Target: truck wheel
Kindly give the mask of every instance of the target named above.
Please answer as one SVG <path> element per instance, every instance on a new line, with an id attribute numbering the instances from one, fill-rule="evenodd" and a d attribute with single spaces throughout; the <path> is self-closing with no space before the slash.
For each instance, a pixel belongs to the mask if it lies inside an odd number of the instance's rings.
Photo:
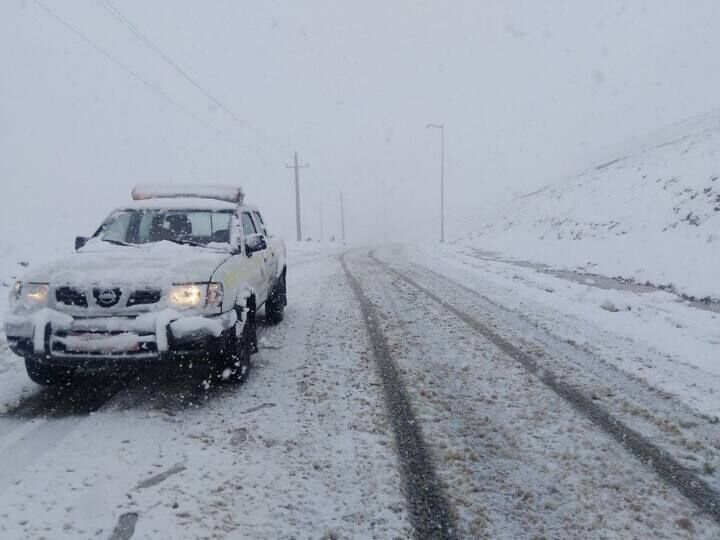
<path id="1" fill-rule="evenodd" d="M 286 274 L 284 271 L 275 285 L 268 298 L 265 305 L 266 319 L 269 324 L 276 324 L 282 321 L 284 317 L 284 308 L 287 303 L 286 292 Z"/>
<path id="2" fill-rule="evenodd" d="M 62 366 L 44 365 L 34 356 L 26 356 L 25 361 L 26 368 L 29 378 L 34 382 L 43 385 L 55 385 L 65 383 L 71 380 L 74 373 L 74 369 Z"/>
<path id="3" fill-rule="evenodd" d="M 251 338 L 251 323 L 249 321 L 244 324 L 241 337 L 237 337 L 235 331 L 232 330 L 220 352 L 219 359 L 220 377 L 225 382 L 236 384 L 243 382 L 247 377 L 251 367 L 251 353 L 252 349 Z"/>

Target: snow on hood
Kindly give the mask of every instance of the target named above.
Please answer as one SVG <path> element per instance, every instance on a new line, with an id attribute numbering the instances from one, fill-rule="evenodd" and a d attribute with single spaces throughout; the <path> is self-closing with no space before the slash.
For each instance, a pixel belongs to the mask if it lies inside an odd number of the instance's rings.
<path id="1" fill-rule="evenodd" d="M 205 282 L 210 279 L 214 270 L 231 255 L 226 250 L 175 244 L 167 241 L 137 246 L 119 246 L 99 241 L 90 241 L 85 247 L 69 256 L 44 265 L 24 276 L 24 281 L 48 283 L 55 285 L 110 285 L 117 286 L 143 283 L 160 287 L 173 283 Z"/>

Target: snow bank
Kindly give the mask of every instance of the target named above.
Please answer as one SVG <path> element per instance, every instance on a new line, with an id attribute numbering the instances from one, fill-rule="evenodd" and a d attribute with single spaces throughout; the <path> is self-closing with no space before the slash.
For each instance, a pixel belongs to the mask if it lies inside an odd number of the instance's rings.
<path id="1" fill-rule="evenodd" d="M 678 128 L 672 137 L 655 141 L 627 154 L 598 165 L 567 181 L 514 200 L 489 216 L 478 219 L 474 227 L 476 232 L 460 240 L 462 244 L 511 256 L 566 268 L 576 269 L 668 286 L 690 296 L 720 298 L 720 281 L 716 278 L 720 265 L 720 162 L 717 157 L 720 146 L 720 116 L 713 114 L 698 122 Z"/>

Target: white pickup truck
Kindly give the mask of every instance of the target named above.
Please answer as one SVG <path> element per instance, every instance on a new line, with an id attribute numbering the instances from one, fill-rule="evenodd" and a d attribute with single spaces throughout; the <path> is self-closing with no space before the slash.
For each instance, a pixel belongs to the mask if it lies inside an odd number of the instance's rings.
<path id="1" fill-rule="evenodd" d="M 119 366 L 141 362 L 181 364 L 201 358 L 210 361 L 221 378 L 233 382 L 243 381 L 251 364 L 250 355 L 257 351 L 255 315 L 262 306 L 268 323 L 281 322 L 286 304 L 286 251 L 282 239 L 271 234 L 259 209 L 245 204 L 241 188 L 222 186 L 146 186 L 133 189 L 133 201 L 113 211 L 91 238 L 77 237 L 75 254 L 29 273 L 14 285 L 10 297 L 10 311 L 5 320 L 5 331 L 10 348 L 25 359 L 28 374 L 35 383 L 51 385 L 67 381 L 78 370 L 111 363 Z"/>

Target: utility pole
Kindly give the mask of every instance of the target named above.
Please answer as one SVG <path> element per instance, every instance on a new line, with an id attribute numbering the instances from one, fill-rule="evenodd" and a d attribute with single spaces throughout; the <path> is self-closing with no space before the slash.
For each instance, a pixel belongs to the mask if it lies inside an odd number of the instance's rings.
<path id="1" fill-rule="evenodd" d="M 445 236 L 444 230 L 445 226 L 444 209 L 444 152 L 445 154 L 444 145 L 444 124 L 431 124 L 426 125 L 427 128 L 436 128 L 441 130 L 440 168 L 440 242 L 444 242 Z"/>
<path id="2" fill-rule="evenodd" d="M 301 214 L 300 194 L 299 177 L 299 169 L 309 167 L 309 164 L 299 165 L 297 152 L 294 152 L 294 165 L 286 165 L 286 168 L 290 168 L 294 169 L 295 188 L 296 208 L 296 218 L 297 240 L 298 242 L 302 241 Z"/>
<path id="3" fill-rule="evenodd" d="M 345 231 L 344 206 L 343 195 L 341 191 L 340 196 L 340 209 L 341 227 L 342 239 L 343 243 L 346 240 Z"/>
<path id="4" fill-rule="evenodd" d="M 322 203 L 318 207 L 319 214 L 320 234 L 320 241 L 323 241 L 324 237 L 323 224 Z"/>

